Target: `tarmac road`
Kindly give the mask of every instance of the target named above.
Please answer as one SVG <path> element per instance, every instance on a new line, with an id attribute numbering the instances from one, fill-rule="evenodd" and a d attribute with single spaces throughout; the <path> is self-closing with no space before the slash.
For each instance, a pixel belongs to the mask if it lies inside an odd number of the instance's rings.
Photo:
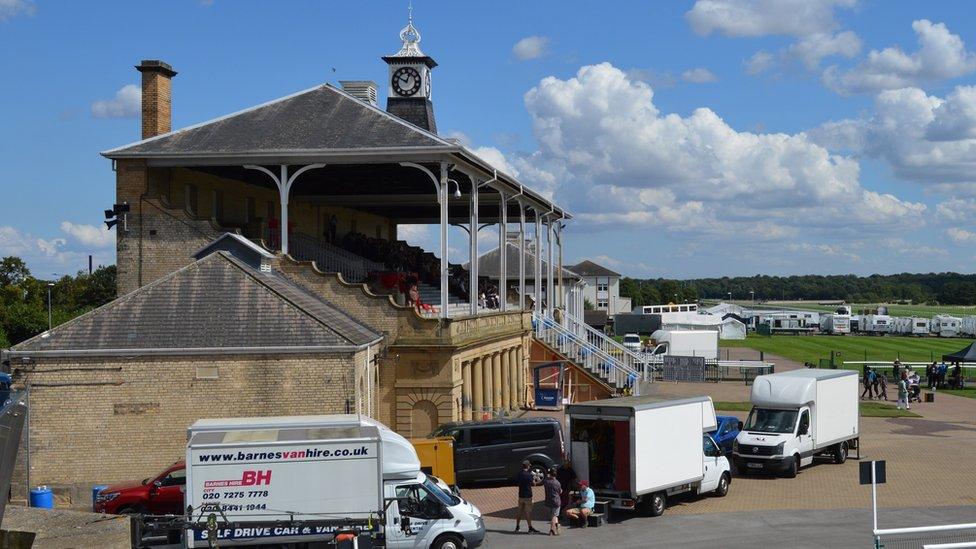
<path id="1" fill-rule="evenodd" d="M 552 537 L 542 534 L 514 534 L 512 521 L 488 517 L 486 523 L 488 530 L 485 547 L 542 548 L 546 547 L 615 548 L 643 547 L 680 548 L 758 548 L 769 549 L 782 547 L 801 548 L 874 548 L 871 532 L 871 511 L 867 509 L 821 509 L 817 510 L 776 510 L 690 515 L 665 515 L 657 518 L 629 517 L 599 528 L 563 528 L 561 537 Z M 976 507 L 970 506 L 880 509 L 879 528 L 888 528 L 976 522 Z M 901 536 L 897 539 L 883 540 L 887 549 L 922 547 L 917 537 Z M 969 530 L 963 538 L 925 538 L 926 543 L 976 540 L 976 530 Z M 548 532 L 548 526 L 537 520 L 533 525 L 538 529 Z"/>

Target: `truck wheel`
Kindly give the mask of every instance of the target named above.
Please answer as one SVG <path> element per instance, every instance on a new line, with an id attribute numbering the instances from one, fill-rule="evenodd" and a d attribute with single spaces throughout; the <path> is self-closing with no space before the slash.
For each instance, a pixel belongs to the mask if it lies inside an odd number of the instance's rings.
<path id="1" fill-rule="evenodd" d="M 462 549 L 464 545 L 463 539 L 453 534 L 447 534 L 436 539 L 430 547 L 432 549 Z"/>
<path id="2" fill-rule="evenodd" d="M 836 446 L 834 451 L 833 460 L 835 464 L 842 464 L 846 461 L 848 454 L 848 444 L 845 440 Z"/>
<path id="3" fill-rule="evenodd" d="M 723 497 L 727 495 L 730 484 L 731 479 L 730 474 L 726 472 L 721 476 L 717 487 L 713 493 L 717 497 Z"/>
<path id="4" fill-rule="evenodd" d="M 666 506 L 666 495 L 662 492 L 652 494 L 647 500 L 648 515 L 654 517 L 660 516 L 664 513 Z"/>
<path id="5" fill-rule="evenodd" d="M 136 505 L 128 505 L 120 507 L 117 511 L 117 514 L 122 515 L 128 515 L 143 514 L 145 513 L 144 509 L 140 506 Z"/>
<path id="6" fill-rule="evenodd" d="M 796 478 L 800 466 L 799 462 L 800 460 L 799 456 L 795 456 L 790 466 L 787 470 L 785 474 L 786 478 Z"/>

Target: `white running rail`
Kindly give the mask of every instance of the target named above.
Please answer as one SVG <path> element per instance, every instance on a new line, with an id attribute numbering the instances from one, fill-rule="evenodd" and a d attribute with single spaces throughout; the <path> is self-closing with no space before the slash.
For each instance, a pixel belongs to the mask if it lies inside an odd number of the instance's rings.
<path id="1" fill-rule="evenodd" d="M 571 331 L 558 323 L 551 317 L 533 313 L 533 326 L 536 339 L 545 343 L 616 389 L 623 389 L 629 386 L 636 395 L 639 385 L 637 381 L 643 378 L 638 369 L 629 366 L 620 359 L 605 352 L 600 346 L 590 343 L 587 338 Z"/>

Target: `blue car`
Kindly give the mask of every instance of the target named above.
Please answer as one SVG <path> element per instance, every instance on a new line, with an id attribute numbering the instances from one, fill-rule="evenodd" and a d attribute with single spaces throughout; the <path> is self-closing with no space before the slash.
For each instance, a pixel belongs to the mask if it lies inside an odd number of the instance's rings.
<path id="1" fill-rule="evenodd" d="M 710 433 L 712 437 L 721 448 L 726 456 L 731 455 L 733 442 L 739 433 L 742 427 L 742 422 L 737 418 L 733 416 L 716 416 L 717 424 L 717 428 Z"/>

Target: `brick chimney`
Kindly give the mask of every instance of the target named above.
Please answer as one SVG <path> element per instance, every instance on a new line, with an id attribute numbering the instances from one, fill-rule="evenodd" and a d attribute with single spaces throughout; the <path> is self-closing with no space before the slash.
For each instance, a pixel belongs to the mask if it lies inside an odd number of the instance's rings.
<path id="1" fill-rule="evenodd" d="M 171 78 L 177 74 L 168 63 L 158 60 L 143 60 L 140 65 L 135 67 L 142 75 L 142 138 L 144 139 L 171 132 Z"/>

